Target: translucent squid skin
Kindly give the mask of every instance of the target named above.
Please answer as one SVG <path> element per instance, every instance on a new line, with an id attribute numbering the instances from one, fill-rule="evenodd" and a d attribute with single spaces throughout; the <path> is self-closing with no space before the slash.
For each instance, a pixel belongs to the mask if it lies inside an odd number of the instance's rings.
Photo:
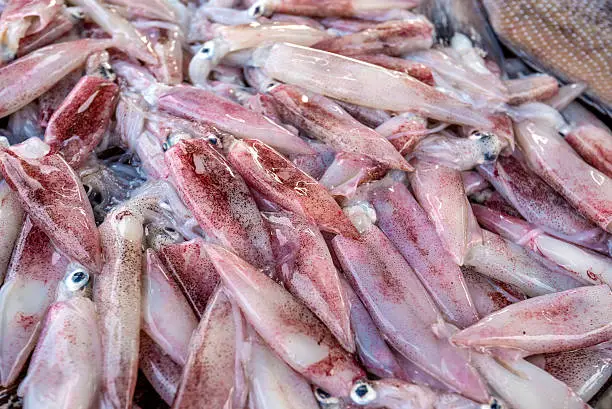
<path id="1" fill-rule="evenodd" d="M 349 301 L 340 280 L 340 275 L 334 264 L 325 240 L 316 226 L 301 216 L 286 212 L 280 213 L 264 213 L 264 217 L 271 235 L 279 265 L 277 269 L 278 278 L 291 293 L 305 304 L 330 330 L 345 349 L 350 352 L 355 352 L 355 343 L 350 321 L 350 310 Z"/>
<path id="2" fill-rule="evenodd" d="M 143 232 L 141 215 L 127 207 L 116 209 L 107 216 L 105 221 L 100 227 L 105 263 L 101 272 L 96 277 L 94 292 L 94 300 L 99 316 L 99 327 L 103 352 L 103 375 L 100 402 L 101 408 L 127 409 L 131 406 L 138 369 L 139 336 L 141 325 L 141 295 L 142 249 Z"/>
<path id="3" fill-rule="evenodd" d="M 272 264 L 273 256 L 269 238 L 260 214 L 245 182 L 232 166 L 210 143 L 201 139 L 193 139 L 180 141 L 166 152 L 166 160 L 171 172 L 172 178 L 182 199 L 190 209 L 206 234 L 223 245 L 233 249 L 250 262 L 259 267 L 265 267 Z"/>
<path id="4" fill-rule="evenodd" d="M 478 273 L 477 273 L 470 268 L 462 269 L 462 271 L 466 281 L 469 291 L 479 315 L 482 318 L 492 313 L 519 301 L 526 299 L 526 296 L 519 291 L 512 287 Z"/>
<path id="5" fill-rule="evenodd" d="M 445 326 L 440 313 L 417 276 L 392 244 L 376 226 L 371 225 L 361 236 L 360 240 L 353 240 L 339 236 L 333 239 L 332 244 L 340 262 L 355 290 L 360 296 L 374 321 L 389 343 L 402 354 L 453 390 L 478 401 L 485 401 L 489 398 L 485 387 L 477 373 L 469 364 L 465 356 L 451 345 L 445 337 L 436 335 L 433 330 L 437 326 Z"/>
<path id="6" fill-rule="evenodd" d="M 512 156 L 500 156 L 495 164 L 480 165 L 477 170 L 525 219 L 541 228 L 548 233 L 568 241 L 601 251 L 607 251 L 606 238 L 607 234 L 592 223 L 584 218 L 560 195 L 543 180 L 518 159 Z"/>
<path id="7" fill-rule="evenodd" d="M 33 225 L 27 217 L 15 246 L 4 285 L 0 289 L 0 381 L 3 386 L 11 385 L 17 378 L 36 344 L 46 310 L 55 298 L 55 291 L 59 282 L 65 273 L 69 260 L 57 252 L 47 236 L 38 228 Z"/>
<path id="8" fill-rule="evenodd" d="M 600 171 L 610 178 L 612 178 L 612 133 L 605 129 L 592 125 L 582 125 L 573 129 L 565 136 L 565 140 L 586 162 Z"/>
<path id="9" fill-rule="evenodd" d="M 555 77 L 544 74 L 536 74 L 504 81 L 504 85 L 508 88 L 509 95 L 508 99 L 508 103 L 514 105 L 519 105 L 526 102 L 547 100 L 555 96 L 559 91 L 559 84 Z"/>
<path id="10" fill-rule="evenodd" d="M 77 168 L 84 163 L 93 150 L 101 141 L 110 121 L 119 91 L 119 87 L 111 81 L 98 76 L 83 76 L 50 119 L 45 132 L 45 142 L 49 144 L 53 152 L 60 151 L 66 160 L 73 168 Z"/>
<path id="11" fill-rule="evenodd" d="M 17 0 L 8 2 L 0 17 L 0 67 L 4 63 L 13 59 L 17 53 L 21 40 L 25 37 L 41 31 L 60 13 L 63 6 L 63 1 L 41 0 Z"/>
<path id="12" fill-rule="evenodd" d="M 235 326 L 231 301 L 220 286 L 211 297 L 201 321 L 190 342 L 189 353 L 173 405 L 172 409 L 200 408 L 202 404 L 201 400 L 204 395 L 209 407 L 221 408 L 225 405 L 231 405 L 235 376 L 235 358 L 237 351 L 235 350 L 237 330 Z"/>
<path id="13" fill-rule="evenodd" d="M 612 285 L 612 259 L 600 254 L 566 242 L 550 236 L 542 232 L 534 226 L 520 219 L 474 204 L 473 209 L 480 224 L 486 228 L 499 234 L 503 237 L 527 248 L 554 264 L 564 269 L 563 273 L 572 276 L 579 281 L 592 284 L 605 284 Z"/>
<path id="14" fill-rule="evenodd" d="M 358 186 L 373 179 L 385 173 L 388 169 L 384 166 L 378 164 L 369 158 L 362 155 L 357 155 L 344 152 L 336 154 L 334 160 L 319 180 L 319 183 L 326 187 L 333 196 L 352 198 L 356 193 Z"/>
<path id="15" fill-rule="evenodd" d="M 299 169 L 292 163 L 268 146 L 257 140 L 237 140 L 229 148 L 227 156 L 228 160 L 252 188 L 256 189 L 266 197 L 286 209 L 299 214 L 316 223 L 322 230 L 351 237 L 357 237 L 358 233 L 340 207 L 322 185 Z"/>
<path id="16" fill-rule="evenodd" d="M 146 266 L 143 278 L 143 303 L 142 307 L 143 323 L 143 329 L 178 365 L 184 365 L 187 357 L 187 350 L 192 333 L 196 327 L 198 322 L 195 315 L 173 277 L 169 277 L 160 260 L 152 249 L 148 249 L 146 253 Z"/>
<path id="17" fill-rule="evenodd" d="M 342 55 L 350 56 L 361 54 L 372 54 L 381 53 L 399 57 L 411 51 L 430 48 L 433 42 L 434 27 L 424 16 L 416 16 L 412 19 L 391 21 L 385 22 L 359 32 L 325 40 L 315 43 L 312 47 L 318 49 Z M 310 44 L 302 44 L 307 46 Z"/>
<path id="18" fill-rule="evenodd" d="M 524 356 L 542 353 L 560 352 L 589 347 L 610 339 L 612 332 L 612 322 L 609 316 L 609 309 L 612 305 L 612 292 L 607 285 L 576 288 L 558 293 L 545 295 L 518 302 L 491 314 L 472 326 L 452 336 L 451 341 L 457 345 L 486 350 L 491 347 L 512 348 L 520 350 Z"/>
<path id="19" fill-rule="evenodd" d="M 382 164 L 393 168 L 409 171 L 413 169 L 392 145 L 385 138 L 356 120 L 331 100 L 325 97 L 311 93 L 301 88 L 289 85 L 278 85 L 268 91 L 274 98 L 276 108 L 282 120 L 299 128 L 312 137 L 318 139 L 327 144 L 339 152 L 347 152 L 366 156 Z"/>
<path id="20" fill-rule="evenodd" d="M 612 179 L 586 163 L 579 157 L 554 129 L 528 121 L 524 121 L 516 125 L 519 144 L 531 169 L 559 193 L 582 214 L 608 232 L 612 234 Z"/>
<path id="21" fill-rule="evenodd" d="M 283 13 L 317 17 L 342 16 L 352 16 L 360 12 L 375 11 L 379 11 L 394 9 L 408 9 L 416 7 L 420 2 L 417 0 L 385 0 L 381 1 L 371 0 L 346 0 L 336 1 L 332 3 L 319 0 L 265 0 L 256 2 L 251 6 L 250 13 L 257 15 L 269 15 L 275 13 Z"/>
<path id="22" fill-rule="evenodd" d="M 2 103 L 0 107 L 0 117 L 4 117 L 18 110 L 43 94 L 69 73 L 84 63 L 89 54 L 109 48 L 113 44 L 111 40 L 101 40 L 83 39 L 50 45 L 35 51 L 23 57 L 0 69 L 0 99 Z"/>
<path id="23" fill-rule="evenodd" d="M 43 329 L 29 366 L 27 375 L 18 389 L 18 394 L 23 397 L 23 408 L 28 409 L 89 409 L 95 405 L 102 376 L 102 357 L 100 335 L 96 326 L 97 312 L 93 302 L 83 296 L 76 296 L 65 300 L 56 302 L 49 308 L 43 325 Z"/>
<path id="24" fill-rule="evenodd" d="M 168 405 L 172 405 L 176 394 L 182 373 L 183 367 L 171 359 L 152 339 L 141 331 L 139 346 L 139 368 L 158 394 Z"/>
<path id="25" fill-rule="evenodd" d="M 286 363 L 312 383 L 322 388 L 333 396 L 348 397 L 354 381 L 364 377 L 365 373 L 357 364 L 352 356 L 344 350 L 325 326 L 302 304 L 296 300 L 285 290 L 270 278 L 233 254 L 219 246 L 208 244 L 206 249 L 230 294 L 242 311 L 246 319 L 266 342 Z"/>
<path id="26" fill-rule="evenodd" d="M 402 72 L 430 86 L 435 86 L 435 80 L 431 68 L 423 64 L 409 60 L 394 57 L 382 54 L 361 54 L 357 55 L 352 55 L 353 58 L 392 70 Z"/>
<path id="27" fill-rule="evenodd" d="M 471 125 L 488 129 L 493 125 L 490 119 L 470 106 L 425 84 L 406 74 L 327 52 L 284 43 L 277 44 L 255 56 L 256 61 L 270 77 L 286 83 L 296 85 L 325 96 L 369 107 L 399 112 L 414 112 L 433 119 L 451 123 Z"/>
<path id="28" fill-rule="evenodd" d="M 379 227 L 397 248 L 419 277 L 442 312 L 450 322 L 462 328 L 474 323 L 478 317 L 459 268 L 453 261 L 451 256 L 446 250 L 435 229 L 424 210 L 420 207 L 405 185 L 399 182 L 382 181 L 373 183 L 369 191 L 369 198 L 376 211 Z"/>
<path id="29" fill-rule="evenodd" d="M 219 277 L 213 265 L 204 249 L 205 241 L 199 238 L 187 242 L 164 245 L 159 250 L 159 255 L 168 270 L 179 285 L 199 319 L 203 315 L 208 300 L 219 282 Z"/>
<path id="30" fill-rule="evenodd" d="M 21 205 L 31 218 L 33 223 L 42 229 L 60 250 L 92 271 L 99 271 L 101 255 L 99 234 L 95 222 L 92 209 L 80 180 L 75 172 L 59 154 L 52 154 L 36 159 L 26 159 L 19 156 L 9 149 L 0 151 L 0 166 L 6 181 L 19 196 Z"/>
<path id="31" fill-rule="evenodd" d="M 0 183 L 0 286 L 4 279 L 10 261 L 14 246 L 20 234 L 24 218 L 24 212 L 19 201 L 17 193 L 12 191 L 12 189 L 3 179 Z"/>

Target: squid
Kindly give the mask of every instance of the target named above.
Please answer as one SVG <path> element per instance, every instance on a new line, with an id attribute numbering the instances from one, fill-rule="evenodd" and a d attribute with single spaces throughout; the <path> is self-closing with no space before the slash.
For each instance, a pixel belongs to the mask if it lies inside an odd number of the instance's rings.
<path id="1" fill-rule="evenodd" d="M 23 57 L 0 69 L 0 117 L 4 117 L 13 113 L 34 100 L 50 89 L 64 77 L 84 63 L 89 55 L 113 46 L 113 41 L 106 39 L 95 40 L 91 39 L 84 39 L 54 44 L 35 51 Z"/>
<path id="2" fill-rule="evenodd" d="M 163 261 L 168 271 L 172 274 L 172 278 L 176 281 L 181 288 L 194 312 L 199 319 L 204 313 L 207 302 L 219 282 L 219 277 L 207 254 L 204 250 L 204 240 L 197 238 L 187 242 L 170 244 L 159 247 L 159 256 Z"/>
<path id="3" fill-rule="evenodd" d="M 564 140 L 589 164 L 610 178 L 612 178 L 612 133 L 607 129 L 591 125 L 581 125 L 572 129 L 565 135 Z"/>
<path id="4" fill-rule="evenodd" d="M 356 194 L 358 186 L 375 178 L 386 172 L 387 168 L 378 164 L 369 158 L 362 155 L 357 155 L 344 152 L 336 154 L 334 160 L 326 170 L 319 180 L 320 184 L 327 188 L 331 195 L 337 197 L 337 196 L 351 198 Z"/>
<path id="5" fill-rule="evenodd" d="M 383 165 L 397 169 L 411 171 L 411 167 L 393 146 L 390 142 L 376 132 L 357 121 L 331 100 L 322 96 L 314 94 L 297 87 L 289 85 L 278 85 L 267 91 L 275 98 L 277 110 L 282 120 L 299 128 L 312 137 L 320 140 L 339 152 L 347 152 L 365 156 Z"/>
<path id="6" fill-rule="evenodd" d="M 337 236 L 332 241 L 332 245 L 339 260 L 350 281 L 364 303 L 374 321 L 389 343 L 403 355 L 453 390 L 478 401 L 487 401 L 488 395 L 483 382 L 462 353 L 450 344 L 443 334 L 445 324 L 435 304 L 415 273 L 394 246 L 376 226 L 372 225 L 363 232 L 359 241 Z"/>
<path id="7" fill-rule="evenodd" d="M 100 228 L 105 264 L 96 279 L 94 291 L 94 300 L 99 316 L 99 328 L 102 341 L 103 372 L 100 404 L 102 408 L 130 408 L 136 383 L 138 364 L 139 335 L 141 324 L 141 281 L 142 261 L 141 250 L 143 238 L 142 215 L 138 209 L 125 205 L 109 213 Z"/>
<path id="8" fill-rule="evenodd" d="M 406 74 L 335 54 L 296 45 L 282 43 L 260 50 L 254 55 L 255 63 L 263 68 L 267 75 L 277 80 L 302 87 L 306 90 L 344 101 L 369 107 L 399 112 L 411 112 L 444 122 L 469 125 L 486 128 L 492 128 L 493 124 L 487 115 L 476 110 L 469 105 L 419 81 Z"/>
<path id="9" fill-rule="evenodd" d="M 396 9 L 410 9 L 416 7 L 421 2 L 417 0 L 347 0 L 331 3 L 321 3 L 315 0 L 261 0 L 253 3 L 248 12 L 255 17 L 271 15 L 275 13 L 284 13 L 315 17 L 344 16 L 352 16 L 362 12 L 377 11 L 382 11 Z"/>
<path id="10" fill-rule="evenodd" d="M 263 115 L 257 114 L 235 103 L 218 96 L 211 92 L 203 89 L 188 86 L 172 87 L 166 91 L 160 91 L 156 104 L 160 110 L 180 117 L 200 123 L 209 124 L 240 138 L 256 138 L 274 147 L 284 153 L 296 153 L 313 154 L 312 149 L 301 139 L 297 135 L 278 125 Z"/>
<path id="11" fill-rule="evenodd" d="M 140 34 L 132 24 L 117 13 L 104 5 L 97 0 L 68 0 L 73 4 L 81 7 L 88 16 L 106 32 L 112 37 L 115 45 L 127 53 L 148 64 L 156 64 L 157 58 L 150 43 L 145 37 Z"/>
<path id="12" fill-rule="evenodd" d="M 482 318 L 488 315 L 512 304 L 526 299 L 526 296 L 516 289 L 510 286 L 493 279 L 480 274 L 476 272 L 471 268 L 462 268 L 463 275 L 479 315 Z"/>
<path id="13" fill-rule="evenodd" d="M 143 298 L 142 311 L 143 321 L 142 328 L 161 348 L 167 354 L 179 365 L 183 366 L 186 360 L 188 347 L 190 338 L 198 323 L 196 316 L 176 283 L 173 277 L 169 276 L 154 250 L 148 249 L 146 253 L 146 265 L 143 276 Z"/>
<path id="14" fill-rule="evenodd" d="M 542 232 L 534 226 L 522 220 L 495 211 L 479 205 L 473 205 L 474 212 L 480 224 L 486 228 L 517 244 L 524 246 L 554 264 L 566 270 L 568 275 L 572 275 L 579 281 L 592 284 L 604 284 L 612 285 L 612 259 L 594 252 L 558 239 Z"/>
<path id="15" fill-rule="evenodd" d="M 173 405 L 174 409 L 201 408 L 204 401 L 208 406 L 216 408 L 231 407 L 236 395 L 241 395 L 243 391 L 235 389 L 236 369 L 236 341 L 239 331 L 236 324 L 232 303 L 226 294 L 223 287 L 219 287 L 211 297 L 204 314 L 190 342 L 188 356 Z"/>
<path id="16" fill-rule="evenodd" d="M 382 54 L 359 54 L 351 56 L 354 58 L 371 64 L 378 65 L 391 70 L 402 72 L 430 86 L 434 86 L 435 84 L 434 74 L 431 68 L 421 63 L 401 58 L 394 57 Z"/>
<path id="17" fill-rule="evenodd" d="M 557 110 L 563 111 L 571 105 L 580 105 L 572 102 L 585 92 L 588 87 L 586 83 L 570 83 L 559 87 L 557 94 L 548 99 L 543 102 Z"/>
<path id="18" fill-rule="evenodd" d="M 463 171 L 461 174 L 463 182 L 466 195 L 470 196 L 481 192 L 490 187 L 489 183 L 479 173 L 475 171 Z"/>
<path id="19" fill-rule="evenodd" d="M 249 261 L 259 267 L 266 267 L 274 262 L 269 238 L 260 214 L 244 180 L 208 141 L 200 139 L 179 141 L 166 152 L 166 160 L 171 172 L 172 178 L 183 201 L 187 205 L 206 234 L 223 245 L 232 248 Z"/>
<path id="20" fill-rule="evenodd" d="M 358 233 L 332 197 L 318 182 L 302 171 L 270 147 L 257 140 L 236 140 L 228 148 L 227 159 L 242 176 L 250 186 L 261 193 L 267 198 L 277 203 L 282 207 L 301 215 L 314 222 L 323 230 L 332 233 L 356 237 Z"/>
<path id="21" fill-rule="evenodd" d="M 63 1 L 41 0 L 14 0 L 8 2 L 7 6 L 2 12 L 0 19 L 0 66 L 7 62 L 12 60 L 16 56 L 20 45 L 20 41 L 27 36 L 41 31 L 45 29 L 61 11 L 63 7 Z"/>
<path id="22" fill-rule="evenodd" d="M 227 54 L 238 51 L 257 47 L 261 44 L 279 42 L 287 42 L 307 46 L 311 46 L 332 36 L 325 31 L 313 28 L 307 25 L 297 24 L 286 22 L 272 22 L 264 24 L 253 22 L 252 23 L 234 26 L 218 26 L 213 29 L 214 39 L 206 42 L 203 46 L 194 56 L 189 65 L 189 75 L 193 85 L 206 86 L 208 76 L 212 67 L 220 63 Z"/>
<path id="23" fill-rule="evenodd" d="M 391 118 L 390 114 L 383 110 L 365 107 L 347 102 L 336 100 L 335 102 L 343 108 L 343 109 L 360 122 L 367 126 L 374 128 L 380 125 Z"/>
<path id="24" fill-rule="evenodd" d="M 265 213 L 264 217 L 271 235 L 278 263 L 278 277 L 284 285 L 296 298 L 300 300 L 324 323 L 344 348 L 350 352 L 355 352 L 355 342 L 350 323 L 350 310 L 349 301 L 340 280 L 340 276 L 335 266 L 325 240 L 316 226 L 310 223 L 307 219 L 295 214 L 284 212 L 282 213 Z"/>
<path id="25" fill-rule="evenodd" d="M 92 209 L 82 185 L 75 172 L 59 154 L 52 154 L 36 159 L 22 157 L 7 148 L 0 151 L 0 167 L 7 183 L 18 194 L 21 206 L 27 212 L 33 223 L 42 229 L 62 252 L 92 271 L 99 271 L 101 257 L 100 238 L 95 222 Z"/>
<path id="26" fill-rule="evenodd" d="M 528 221 L 536 225 L 547 233 L 565 240 L 600 251 L 607 251 L 607 234 L 602 230 L 576 212 L 572 206 L 560 195 L 516 157 L 512 156 L 500 156 L 495 164 L 480 165 L 477 169 L 481 176 L 491 183 L 499 194 Z"/>
<path id="27" fill-rule="evenodd" d="M 339 37 L 324 39 L 312 45 L 313 48 L 347 56 L 384 53 L 393 56 L 400 56 L 413 51 L 430 48 L 433 43 L 434 27 L 426 17 L 415 15 L 414 18 L 384 22 L 359 32 Z M 311 44 L 300 44 L 307 46 Z"/>
<path id="28" fill-rule="evenodd" d="M 450 254 L 445 250 L 444 246 L 427 214 L 419 205 L 405 185 L 389 177 L 381 182 L 374 182 L 369 188 L 368 196 L 376 212 L 379 227 L 397 248 L 413 269 L 440 309 L 450 322 L 462 328 L 476 322 L 477 314 L 459 267 L 454 263 Z"/>
<path id="29" fill-rule="evenodd" d="M 350 309 L 351 325 L 355 334 L 355 340 L 356 348 L 360 361 L 370 373 L 383 378 L 402 378 L 404 374 L 403 370 L 396 359 L 367 310 L 357 295 L 348 282 L 342 279 L 342 283 L 348 298 L 350 305 Z"/>
<path id="30" fill-rule="evenodd" d="M 24 219 L 24 211 L 20 204 L 18 196 L 3 179 L 0 183 L 0 285 L 4 280 L 5 276 L 15 244 L 20 234 Z"/>
<path id="31" fill-rule="evenodd" d="M 27 35 L 20 40 L 16 56 L 21 57 L 31 52 L 55 42 L 71 31 L 80 20 L 80 16 L 77 10 L 71 10 L 67 8 L 63 8 L 54 16 L 44 28 L 40 30 Z M 55 4 L 61 3 L 57 1 Z"/>
<path id="32" fill-rule="evenodd" d="M 453 335 L 451 341 L 457 345 L 485 351 L 492 347 L 518 349 L 523 356 L 545 353 L 560 352 L 589 347 L 610 340 L 612 332 L 612 321 L 609 315 L 609 310 L 612 305 L 612 292 L 607 285 L 601 285 L 577 288 L 553 294 L 544 295 L 515 303 L 491 314 L 472 326 Z"/>
<path id="33" fill-rule="evenodd" d="M 139 344 L 139 367 L 142 372 L 158 394 L 168 405 L 172 405 L 179 385 L 182 372 L 182 366 L 178 364 L 171 358 L 150 338 L 142 332 L 141 333 Z"/>
<path id="34" fill-rule="evenodd" d="M 25 378 L 18 388 L 18 395 L 23 397 L 23 408 L 28 409 L 88 409 L 96 405 L 102 374 L 102 349 L 100 335 L 96 326 L 97 312 L 93 302 L 87 296 L 89 292 L 87 285 L 90 279 L 89 273 L 77 265 L 71 264 L 64 278 L 60 282 L 56 301 L 48 308 L 40 338 L 37 344 Z"/>
<path id="35" fill-rule="evenodd" d="M 404 156 L 412 154 L 415 148 L 421 140 L 425 138 L 431 134 L 436 132 L 440 127 L 431 129 L 427 129 L 427 119 L 410 113 L 403 113 L 392 118 L 378 126 L 375 130 L 380 134 L 388 139 L 395 148 Z"/>
<path id="36" fill-rule="evenodd" d="M 0 381 L 3 386 L 11 385 L 18 377 L 37 341 L 46 311 L 55 299 L 55 292 L 59 283 L 65 275 L 70 260 L 58 253 L 45 233 L 34 225 L 30 219 L 26 218 L 15 246 L 5 283 L 0 288 Z"/>
<path id="37" fill-rule="evenodd" d="M 469 223 L 475 218 L 466 196 L 460 172 L 443 166 L 430 163 L 426 161 L 419 160 L 413 163 L 415 170 L 409 178 L 414 195 L 433 223 L 436 231 L 443 243 L 444 247 L 458 265 L 463 265 L 465 255 L 474 244 L 482 240 L 480 229 L 475 222 Z"/>
<path id="38" fill-rule="evenodd" d="M 508 90 L 508 103 L 514 105 L 519 105 L 527 102 L 548 100 L 558 94 L 559 90 L 559 84 L 555 77 L 545 74 L 533 74 L 521 78 L 506 80 L 502 81 Z"/>
<path id="39" fill-rule="evenodd" d="M 106 131 L 112 115 L 120 88 L 113 81 L 113 76 L 106 71 L 111 67 L 100 66 L 101 76 L 89 75 L 82 77 L 51 117 L 45 131 L 45 142 L 50 145 L 52 152 L 61 152 L 68 164 L 74 168 L 78 168 L 83 164 L 94 149 L 101 141 Z"/>
<path id="40" fill-rule="evenodd" d="M 490 231 L 483 229 L 482 233 L 483 239 L 482 243 L 473 247 L 465 258 L 465 265 L 472 267 L 479 273 L 515 287 L 528 296 L 532 297 L 567 290 L 578 287 L 583 286 L 583 282 L 576 279 L 559 271 L 554 271 L 550 269 L 526 250 Z"/>
<path id="41" fill-rule="evenodd" d="M 180 1 L 174 0 L 111 0 L 106 3 L 126 8 L 127 12 L 131 15 L 142 17 L 148 20 L 161 20 L 179 24 L 185 25 L 187 17 L 186 13 L 187 9 Z"/>
<path id="42" fill-rule="evenodd" d="M 354 382 L 364 377 L 365 373 L 357 364 L 349 353 L 343 349 L 326 327 L 302 304 L 273 280 L 229 251 L 217 245 L 207 244 L 205 248 L 217 270 L 228 292 L 239 306 L 247 320 L 264 340 L 286 363 L 312 383 L 322 388 L 333 396 L 349 396 Z"/>
<path id="43" fill-rule="evenodd" d="M 543 179 L 581 213 L 610 234 L 612 231 L 612 179 L 584 162 L 557 133 L 554 129 L 529 121 L 524 121 L 516 124 L 518 142 L 531 169 Z"/>

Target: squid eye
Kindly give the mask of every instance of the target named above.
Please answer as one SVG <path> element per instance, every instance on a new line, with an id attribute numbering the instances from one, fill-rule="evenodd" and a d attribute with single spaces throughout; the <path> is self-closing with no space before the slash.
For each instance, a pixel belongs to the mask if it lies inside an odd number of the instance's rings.
<path id="1" fill-rule="evenodd" d="M 75 291 L 79 290 L 83 288 L 88 284 L 90 277 L 89 273 L 84 269 L 79 266 L 75 267 L 70 271 L 67 274 L 64 281 L 67 289 L 71 291 Z"/>
<path id="2" fill-rule="evenodd" d="M 262 16 L 265 15 L 266 11 L 265 4 L 263 1 L 258 1 L 252 5 L 248 10 L 248 15 L 253 18 L 257 18 Z"/>
<path id="3" fill-rule="evenodd" d="M 164 231 L 169 234 L 173 234 L 177 232 L 176 231 L 174 228 L 170 227 L 164 227 Z"/>
<path id="4" fill-rule="evenodd" d="M 219 139 L 217 137 L 211 136 L 207 138 L 207 140 L 208 142 L 213 145 L 217 145 L 219 143 Z"/>
<path id="5" fill-rule="evenodd" d="M 353 402 L 358 405 L 366 405 L 370 403 L 376 399 L 377 394 L 374 388 L 368 383 L 364 381 L 357 381 L 353 386 L 350 393 L 350 397 Z"/>
<path id="6" fill-rule="evenodd" d="M 208 59 L 212 59 L 214 55 L 215 51 L 214 41 L 207 41 L 199 51 L 199 53 L 203 58 Z"/>
<path id="7" fill-rule="evenodd" d="M 503 405 L 498 401 L 497 401 L 494 397 L 489 405 L 483 405 L 483 408 L 486 409 L 503 409 Z"/>

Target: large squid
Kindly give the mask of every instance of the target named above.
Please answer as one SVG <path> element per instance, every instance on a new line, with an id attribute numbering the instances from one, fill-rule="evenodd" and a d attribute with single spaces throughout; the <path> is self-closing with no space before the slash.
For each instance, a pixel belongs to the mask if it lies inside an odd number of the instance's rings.
<path id="1" fill-rule="evenodd" d="M 202 139 L 192 140 L 181 140 L 166 152 L 166 159 L 178 191 L 186 205 L 190 208 L 199 224 L 206 234 L 223 245 L 233 249 L 250 262 L 259 267 L 271 266 L 273 259 L 271 245 L 260 214 L 245 182 L 213 145 Z"/>

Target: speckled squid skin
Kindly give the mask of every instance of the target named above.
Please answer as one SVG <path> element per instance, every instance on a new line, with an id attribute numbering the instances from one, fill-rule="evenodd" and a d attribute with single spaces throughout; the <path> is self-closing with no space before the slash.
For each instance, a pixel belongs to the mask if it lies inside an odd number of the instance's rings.
<path id="1" fill-rule="evenodd" d="M 329 331 L 304 305 L 299 302 L 288 292 L 270 278 L 232 253 L 216 245 L 208 244 L 205 248 L 218 271 L 229 293 L 242 311 L 246 319 L 266 342 L 286 363 L 312 383 L 319 386 L 334 396 L 348 397 L 353 382 L 364 377 L 365 373 L 357 364 L 352 356 L 344 350 Z"/>
<path id="2" fill-rule="evenodd" d="M 26 218 L 14 249 L 5 283 L 0 289 L 0 380 L 2 385 L 7 386 L 13 383 L 19 374 L 36 344 L 46 310 L 55 298 L 55 293 L 57 285 L 65 273 L 69 260 L 57 252 L 49 239 L 42 230 L 33 225 L 30 219 Z"/>
<path id="3" fill-rule="evenodd" d="M 31 218 L 33 223 L 42 229 L 60 250 L 92 271 L 99 271 L 101 251 L 100 246 L 100 237 L 95 222 L 92 209 L 83 187 L 76 173 L 59 154 L 51 154 L 38 159 L 25 159 L 7 149 L 0 150 L 0 167 L 7 182 L 19 195 L 21 205 Z"/>
<path id="4" fill-rule="evenodd" d="M 444 247 L 425 211 L 418 204 L 405 185 L 400 182 L 390 182 L 385 181 L 373 183 L 369 196 L 378 216 L 378 226 L 393 243 L 415 271 L 447 319 L 461 328 L 465 327 L 477 321 L 478 317 L 460 270 Z"/>
<path id="5" fill-rule="evenodd" d="M 312 178 L 267 145 L 257 140 L 236 141 L 229 149 L 228 160 L 242 176 L 250 186 L 257 190 L 267 198 L 287 209 L 302 215 L 313 221 L 323 230 L 336 234 L 346 235 L 350 237 L 357 237 L 358 233 L 342 210 L 325 188 Z"/>
<path id="6" fill-rule="evenodd" d="M 66 160 L 73 168 L 77 168 L 85 162 L 93 150 L 100 142 L 106 130 L 111 118 L 120 87 L 111 81 L 98 76 L 87 75 L 82 77 L 51 117 L 45 132 L 45 142 L 51 146 L 52 152 L 61 152 Z"/>
<path id="7" fill-rule="evenodd" d="M 218 151 L 207 140 L 181 140 L 166 153 L 166 159 L 174 182 L 179 194 L 206 234 L 223 245 L 233 249 L 242 257 L 256 266 L 262 268 L 272 264 L 273 258 L 269 237 L 255 203 L 245 182 Z"/>
<path id="8" fill-rule="evenodd" d="M 211 297 L 201 321 L 190 342 L 188 358 L 183 370 L 182 379 L 171 409 L 197 409 L 202 407 L 203 398 L 207 406 L 213 408 L 222 408 L 232 400 L 233 389 L 235 377 L 235 350 L 237 331 L 234 320 L 231 302 L 220 285 Z"/>
<path id="9" fill-rule="evenodd" d="M 482 318 L 492 313 L 519 301 L 526 299 L 525 295 L 515 288 L 483 275 L 476 272 L 470 267 L 463 267 L 462 270 L 467 285 L 479 315 Z"/>
<path id="10" fill-rule="evenodd" d="M 172 405 L 177 391 L 183 369 L 183 367 L 175 362 L 149 337 L 143 332 L 141 332 L 139 348 L 139 368 L 158 394 L 168 405 Z"/>
<path id="11" fill-rule="evenodd" d="M 572 129 L 564 138 L 567 143 L 588 163 L 612 179 L 612 134 L 609 130 L 589 124 L 583 124 Z"/>
<path id="12" fill-rule="evenodd" d="M 103 357 L 103 373 L 101 395 L 101 408 L 127 409 L 131 406 L 138 368 L 139 335 L 141 324 L 141 297 L 142 247 L 143 231 L 141 219 L 128 209 L 118 208 L 107 216 L 105 221 L 100 227 L 105 262 L 102 271 L 96 276 L 94 286 L 94 300 L 99 316 L 99 326 L 102 343 Z"/>
<path id="13" fill-rule="evenodd" d="M 3 282 L 15 243 L 20 233 L 24 219 L 24 212 L 19 201 L 17 193 L 16 194 L 3 179 L 0 183 L 0 285 Z"/>
<path id="14" fill-rule="evenodd" d="M 204 249 L 205 240 L 197 238 L 187 242 L 166 245 L 160 248 L 159 255 L 164 262 L 167 269 L 173 276 L 181 287 L 195 313 L 200 317 L 203 315 L 208 301 L 220 279 L 213 265 Z"/>
<path id="15" fill-rule="evenodd" d="M 495 347 L 519 349 L 524 356 L 542 353 L 560 352 L 588 347 L 609 340 L 612 336 L 612 323 L 609 312 L 612 305 L 612 292 L 607 285 L 583 287 L 541 296 L 518 302 L 491 314 L 472 326 L 454 335 L 451 341 L 457 345 L 482 350 Z"/>
<path id="16" fill-rule="evenodd" d="M 35 51 L 23 57 L 0 69 L 0 117 L 4 117 L 18 110 L 43 94 L 72 71 L 83 64 L 91 53 L 109 48 L 113 44 L 112 40 L 103 40 L 84 39 L 55 44 L 53 44 Z"/>
<path id="17" fill-rule="evenodd" d="M 316 226 L 301 216 L 286 212 L 280 213 L 265 213 L 264 217 L 271 235 L 273 245 L 277 253 L 276 257 L 279 262 L 278 275 L 281 281 L 290 292 L 304 303 L 330 330 L 345 349 L 350 352 L 355 352 L 355 342 L 350 323 L 350 311 L 347 296 L 341 284 L 339 272 L 335 267 L 325 240 Z"/>

